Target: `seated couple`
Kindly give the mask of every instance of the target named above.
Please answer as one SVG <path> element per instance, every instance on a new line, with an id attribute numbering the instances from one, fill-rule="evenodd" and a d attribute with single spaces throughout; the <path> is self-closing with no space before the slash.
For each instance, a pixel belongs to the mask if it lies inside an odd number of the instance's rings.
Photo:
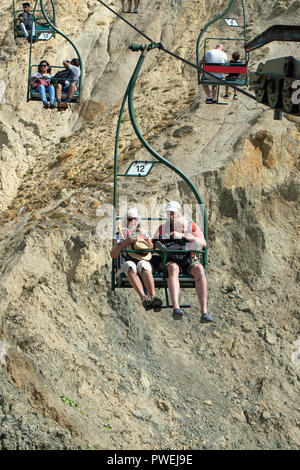
<path id="1" fill-rule="evenodd" d="M 162 304 L 161 300 L 156 294 L 152 272 L 157 268 L 156 256 L 152 258 L 151 253 L 126 253 L 126 249 L 130 250 L 138 239 L 138 249 L 158 249 L 162 251 L 181 249 L 191 249 L 190 253 L 171 253 L 167 257 L 168 286 L 172 302 L 174 319 L 181 319 L 184 313 L 179 304 L 180 288 L 179 275 L 181 271 L 192 275 L 195 279 L 195 286 L 201 310 L 201 322 L 213 322 L 212 318 L 207 312 L 207 284 L 204 269 L 193 250 L 200 249 L 206 246 L 206 241 L 199 227 L 193 222 L 189 223 L 182 215 L 180 203 L 172 201 L 166 205 L 165 210 L 168 218 L 167 222 L 159 226 L 153 238 L 141 227 L 139 214 L 136 208 L 129 209 L 124 215 L 122 221 L 122 228 L 116 233 L 114 246 L 111 252 L 111 258 L 116 259 L 120 254 L 121 266 L 117 274 L 125 273 L 128 278 L 129 282 L 138 294 L 145 309 L 159 309 Z M 146 290 L 148 295 L 145 295 L 143 284 Z"/>

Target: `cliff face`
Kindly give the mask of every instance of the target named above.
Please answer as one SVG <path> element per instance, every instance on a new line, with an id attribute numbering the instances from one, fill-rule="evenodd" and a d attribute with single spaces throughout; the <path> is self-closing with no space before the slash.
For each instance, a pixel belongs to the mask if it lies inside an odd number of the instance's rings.
<path id="1" fill-rule="evenodd" d="M 199 308 L 194 290 L 184 290 L 182 300 L 192 304 L 183 322 L 173 322 L 168 309 L 157 313 L 145 312 L 131 289 L 110 291 L 110 241 L 97 237 L 98 209 L 111 202 L 114 138 L 120 103 L 138 56 L 128 50 L 129 43 L 146 41 L 96 1 L 56 0 L 58 28 L 73 39 L 82 54 L 84 69 L 82 103 L 63 113 L 42 109 L 40 103 L 25 103 L 29 45 L 21 39 L 13 42 L 11 1 L 3 0 L 0 25 L 0 73 L 2 96 L 0 108 L 0 273 L 0 448 L 5 449 L 161 449 L 221 449 L 298 448 L 300 440 L 298 399 L 299 395 L 299 255 L 298 251 L 299 157 L 300 143 L 299 120 L 285 115 L 282 121 L 273 121 L 273 112 L 244 96 L 229 100 L 229 106 L 206 106 L 194 70 L 157 49 L 148 53 L 135 89 L 135 109 L 139 125 L 152 146 L 191 177 L 199 189 L 207 209 L 209 221 L 209 310 L 217 321 L 212 325 L 199 324 Z M 170 0 L 162 3 L 143 0 L 139 14 L 125 17 L 169 49 L 195 63 L 195 44 L 201 26 L 227 6 L 228 1 Z M 182 181 L 161 166 L 142 182 L 121 183 L 119 194 L 134 204 L 158 205 L 173 198 L 191 204 L 191 195 Z M 246 1 L 249 39 L 273 24 L 295 24 L 300 13 L 298 1 Z M 132 160 L 146 157 L 125 113 L 120 140 L 120 168 L 124 171 Z M 59 36 L 49 42 L 34 44 L 34 62 L 44 58 L 54 65 L 75 55 L 68 43 Z M 251 54 L 251 69 L 269 58 L 296 54 L 296 44 L 273 43 Z M 212 29 L 212 36 L 227 33 L 224 24 L 220 30 Z M 120 12 L 120 3 L 114 0 L 108 5 Z M 238 17 L 242 12 L 237 6 L 233 14 Z"/>

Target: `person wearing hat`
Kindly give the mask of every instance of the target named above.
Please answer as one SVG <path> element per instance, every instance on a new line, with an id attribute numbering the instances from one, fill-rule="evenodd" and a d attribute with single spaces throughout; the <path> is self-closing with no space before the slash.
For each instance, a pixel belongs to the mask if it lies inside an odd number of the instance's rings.
<path id="1" fill-rule="evenodd" d="M 124 215 L 122 219 L 122 226 L 116 234 L 113 248 L 110 253 L 112 258 L 116 259 L 119 255 L 121 259 L 121 267 L 117 274 L 125 273 L 131 285 L 135 290 L 141 299 L 143 307 L 147 310 L 154 308 L 159 309 L 162 304 L 161 299 L 156 295 L 151 263 L 148 261 L 152 258 L 152 253 L 141 253 L 135 252 L 126 253 L 126 248 L 130 250 L 135 249 L 153 249 L 153 245 L 150 236 L 140 225 L 140 216 L 136 208 L 130 208 Z M 145 295 L 143 283 L 148 294 Z M 143 282 L 142 285 L 141 278 Z"/>
<path id="2" fill-rule="evenodd" d="M 19 23 L 20 21 L 20 27 L 24 33 L 25 36 L 29 41 L 30 37 L 29 33 L 32 31 L 33 17 L 32 13 L 30 13 L 30 3 L 25 1 L 22 5 L 24 11 L 18 15 Z"/>
<path id="3" fill-rule="evenodd" d="M 180 306 L 179 302 L 180 288 L 179 275 L 181 271 L 192 275 L 195 279 L 195 287 L 201 310 L 201 323 L 207 323 L 212 322 L 213 318 L 207 313 L 207 283 L 204 269 L 201 263 L 196 257 L 192 258 L 188 253 L 178 253 L 168 255 L 167 260 L 168 286 L 173 306 L 173 318 L 177 320 L 182 318 L 184 313 Z M 195 248 L 200 249 L 206 246 L 206 241 L 203 234 L 200 229 L 194 222 L 190 222 L 187 231 L 183 232 L 176 222 L 182 220 L 182 214 L 181 205 L 176 201 L 171 201 L 164 207 L 168 217 L 167 222 L 159 226 L 153 238 L 155 244 L 155 248 L 165 251 L 169 245 L 170 249 L 186 249 L 187 246 L 193 247 L 192 252 Z"/>

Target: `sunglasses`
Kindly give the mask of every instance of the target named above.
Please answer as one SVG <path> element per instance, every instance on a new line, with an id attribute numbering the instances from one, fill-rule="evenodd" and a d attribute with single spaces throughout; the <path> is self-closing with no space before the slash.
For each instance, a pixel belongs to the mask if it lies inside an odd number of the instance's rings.
<path id="1" fill-rule="evenodd" d="M 41 64 L 41 67 L 48 67 L 48 64 Z"/>
<path id="2" fill-rule="evenodd" d="M 138 220 L 138 217 L 128 217 L 127 220 L 129 221 Z"/>

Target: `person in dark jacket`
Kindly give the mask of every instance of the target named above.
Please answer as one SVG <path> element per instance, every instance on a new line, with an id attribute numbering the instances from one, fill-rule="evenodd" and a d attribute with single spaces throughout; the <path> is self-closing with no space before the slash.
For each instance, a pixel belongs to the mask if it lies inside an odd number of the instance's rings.
<path id="1" fill-rule="evenodd" d="M 232 55 L 232 59 L 230 60 L 230 64 L 233 65 L 242 65 L 242 63 L 240 60 L 240 53 L 238 52 L 234 52 Z M 229 73 L 226 78 L 229 79 L 233 77 L 239 77 L 240 74 L 236 73 Z M 229 96 L 229 86 L 225 86 L 225 93 L 224 98 L 228 98 Z M 235 88 L 234 90 L 234 94 L 233 98 L 236 99 L 237 97 L 237 92 Z"/>
<path id="2" fill-rule="evenodd" d="M 25 1 L 22 5 L 24 11 L 18 15 L 18 19 L 20 23 L 19 28 L 23 31 L 24 35 L 27 39 L 30 39 L 30 35 L 32 30 L 33 20 L 33 16 L 31 12 L 30 11 L 30 3 Z"/>

